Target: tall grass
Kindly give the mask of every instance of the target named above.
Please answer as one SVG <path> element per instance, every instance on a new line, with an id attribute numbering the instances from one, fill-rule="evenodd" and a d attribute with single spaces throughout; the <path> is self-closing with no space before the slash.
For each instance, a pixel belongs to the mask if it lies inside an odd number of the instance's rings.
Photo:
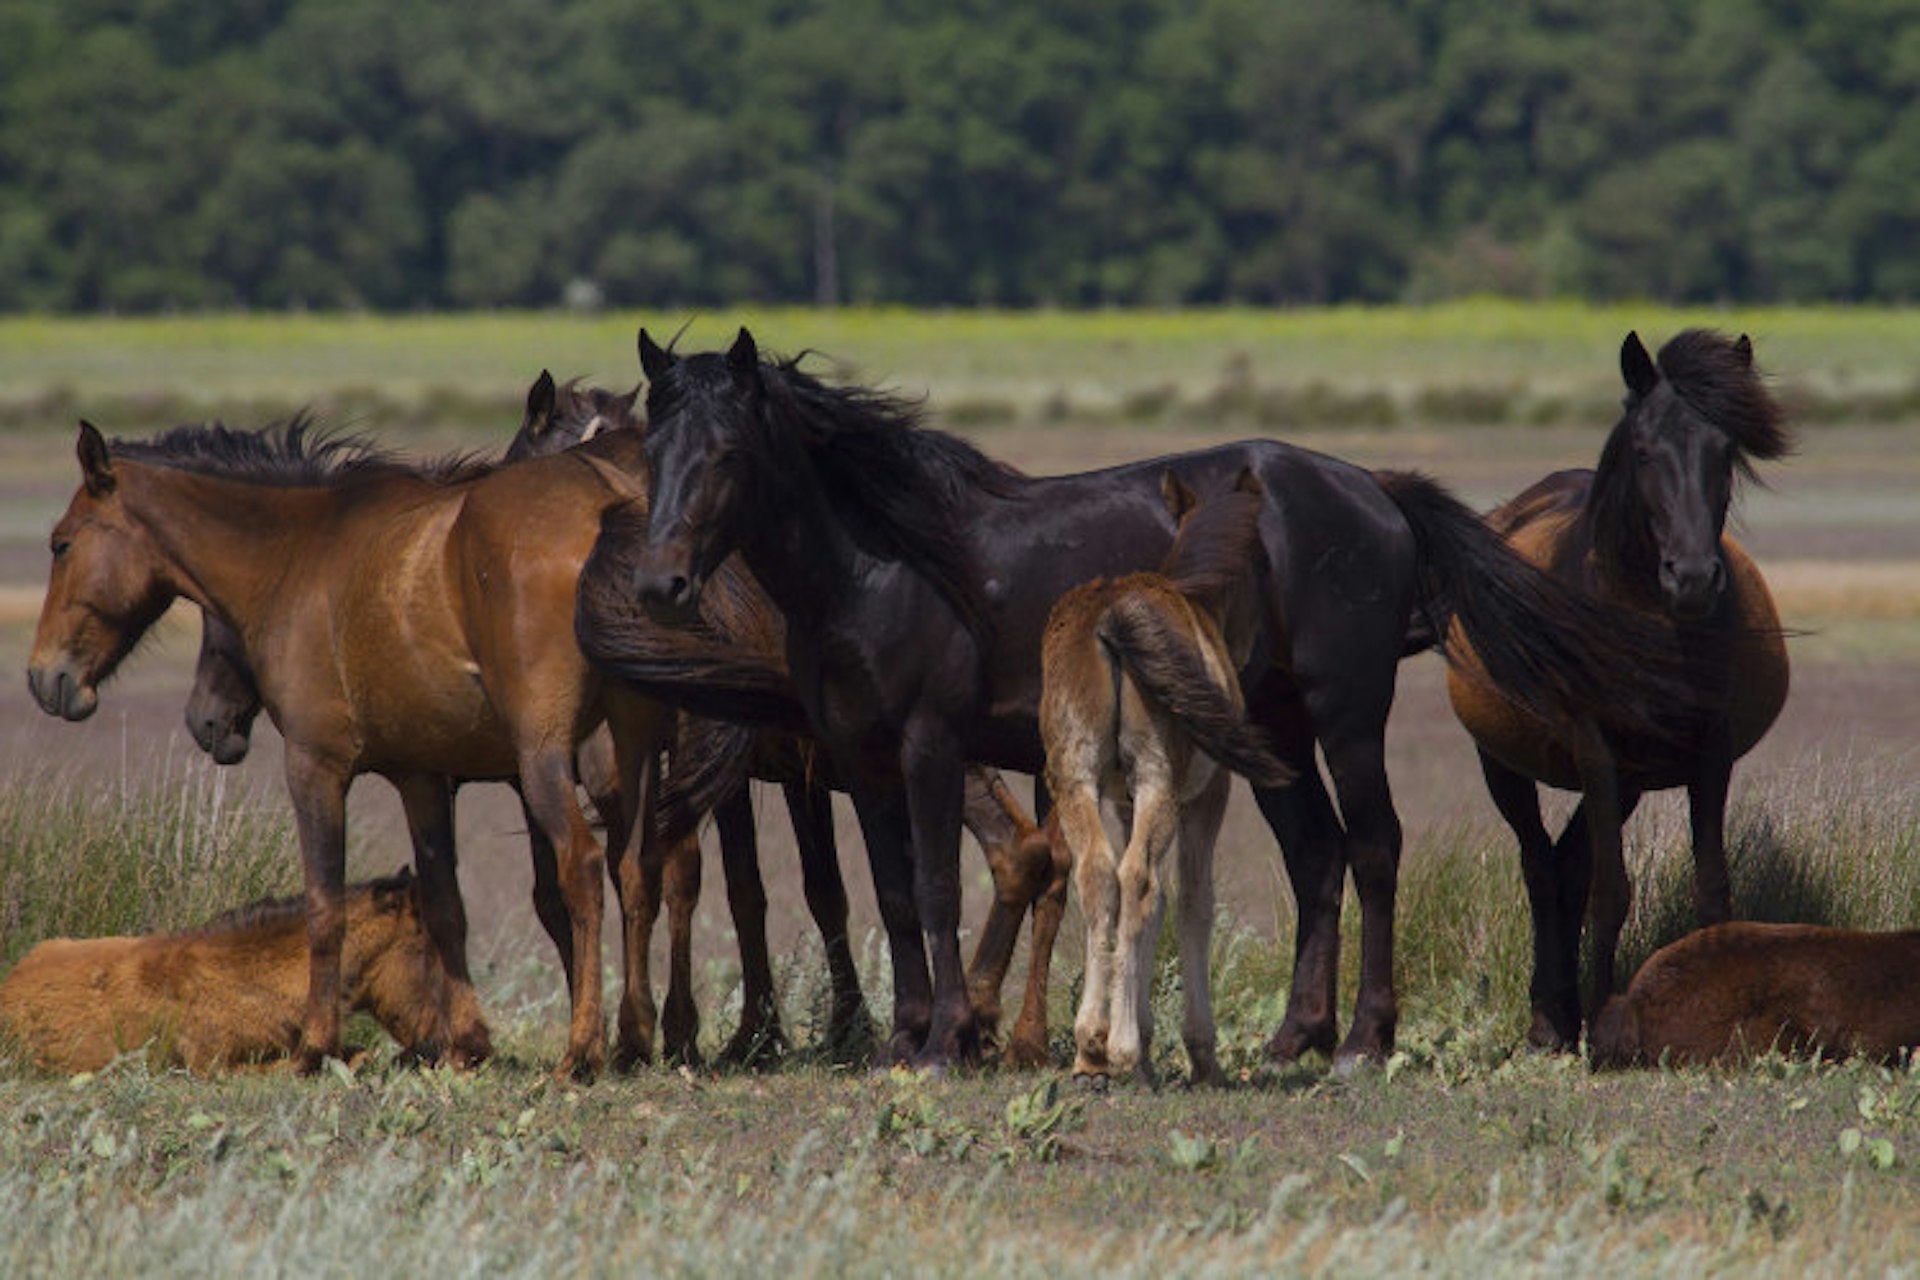
<path id="1" fill-rule="evenodd" d="M 239 904 L 297 888 L 299 865 L 290 828 L 279 807 L 263 804 L 219 770 L 195 761 L 176 778 L 129 786 L 92 787 L 73 775 L 33 772 L 0 781 L 0 970 L 6 969 L 37 941 L 48 937 L 138 933 L 185 927 Z"/>

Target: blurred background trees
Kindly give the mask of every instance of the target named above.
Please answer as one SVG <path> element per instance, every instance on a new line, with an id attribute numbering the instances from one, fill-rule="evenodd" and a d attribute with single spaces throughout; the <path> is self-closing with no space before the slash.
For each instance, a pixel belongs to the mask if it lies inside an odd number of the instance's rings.
<path id="1" fill-rule="evenodd" d="M 1347 0 L 823 0 L 457 0 L 9 0 L 0 10 L 0 309 L 386 308 L 766 301 L 1076 306 L 1425 300 L 1465 293 L 1700 301 L 1908 301 L 1920 288 L 1920 0 Z"/>

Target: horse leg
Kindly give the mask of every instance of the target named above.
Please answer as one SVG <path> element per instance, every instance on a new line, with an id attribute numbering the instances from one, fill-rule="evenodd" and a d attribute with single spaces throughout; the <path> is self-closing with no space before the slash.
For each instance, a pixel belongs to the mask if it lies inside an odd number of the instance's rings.
<path id="1" fill-rule="evenodd" d="M 857 1061 L 872 1053 L 873 1030 L 850 945 L 848 901 L 838 859 L 829 790 L 809 781 L 789 780 L 782 784 L 801 862 L 804 890 L 809 909 L 820 933 L 830 981 L 830 1007 L 826 1041 L 836 1061 Z"/>
<path id="2" fill-rule="evenodd" d="M 1100 814 L 1098 798 L 1091 777 L 1069 783 L 1063 780 L 1055 813 L 1062 836 L 1070 850 L 1082 911 L 1086 918 L 1086 957 L 1082 996 L 1074 1025 L 1076 1052 L 1073 1075 L 1105 1078 L 1109 1071 L 1108 1050 L 1113 993 L 1112 969 L 1119 908 L 1118 861 Z"/>
<path id="3" fill-rule="evenodd" d="M 1582 732 L 1576 754 L 1583 793 L 1581 807 L 1592 857 L 1591 890 L 1588 911 L 1593 931 L 1594 990 L 1587 1008 L 1596 1012 L 1615 989 L 1615 966 L 1617 943 L 1630 909 L 1632 888 L 1624 863 L 1622 790 L 1612 754 L 1597 731 Z"/>
<path id="4" fill-rule="evenodd" d="M 926 1040 L 913 1062 L 918 1068 L 938 1070 L 953 1062 L 978 1057 L 978 1041 L 959 942 L 961 897 L 958 860 L 963 792 L 964 763 L 954 752 L 951 732 L 944 723 L 909 724 L 901 752 L 912 853 L 914 899 L 922 928 L 929 940 L 932 969 L 932 1013 Z"/>
<path id="5" fill-rule="evenodd" d="M 1362 1057 L 1383 1061 L 1392 1050 L 1397 1023 L 1397 1004 L 1392 973 L 1395 903 L 1402 834 L 1384 766 L 1384 708 L 1381 720 L 1353 733 L 1326 732 L 1321 740 L 1345 820 L 1348 854 L 1361 910 L 1360 979 L 1353 1021 L 1335 1057 L 1336 1066 L 1345 1066 Z"/>
<path id="6" fill-rule="evenodd" d="M 1728 725 L 1723 719 L 1715 744 L 1705 754 L 1700 768 L 1688 787 L 1690 820 L 1694 862 L 1694 901 L 1697 923 L 1703 927 L 1732 919 L 1731 887 L 1725 840 L 1725 813 L 1733 761 Z"/>
<path id="7" fill-rule="evenodd" d="M 1580 915 L 1573 916 L 1570 937 L 1563 912 L 1564 880 L 1580 880 L 1580 900 L 1584 907 L 1586 877 L 1579 868 L 1566 866 L 1541 821 L 1536 784 L 1481 751 L 1479 758 L 1490 798 L 1519 841 L 1521 869 L 1528 898 L 1533 931 L 1533 972 L 1530 987 L 1531 1020 L 1526 1042 L 1534 1047 L 1556 1051 L 1570 1050 L 1578 1044 L 1581 1020 L 1577 967 Z"/>
<path id="8" fill-rule="evenodd" d="M 727 890 L 742 967 L 742 1013 L 738 1029 L 721 1053 L 723 1062 L 750 1065 L 779 1057 L 786 1045 L 775 994 L 766 928 L 767 898 L 757 854 L 757 835 L 750 790 L 743 785 L 735 794 L 723 800 L 715 810 Z"/>
<path id="9" fill-rule="evenodd" d="M 669 936 L 669 980 L 661 1016 L 663 1059 L 674 1064 L 699 1065 L 700 1059 L 698 1044 L 699 1015 L 692 988 L 691 944 L 693 924 L 702 885 L 702 858 L 697 832 L 689 832 L 664 852 L 663 873 L 664 900 L 668 916 Z"/>
<path id="10" fill-rule="evenodd" d="M 1111 1072 L 1135 1074 L 1149 1080 L 1152 1021 L 1150 1002 L 1153 962 L 1164 899 L 1159 872 L 1176 833 L 1178 816 L 1163 757 L 1150 761 L 1135 759 L 1133 819 L 1129 839 L 1118 866 L 1118 928 L 1113 947 L 1115 970 L 1111 983 L 1112 1003 L 1106 1049 Z"/>
<path id="11" fill-rule="evenodd" d="M 1050 969 L 1056 939 L 1064 914 L 1072 864 L 1070 852 L 1055 823 L 1049 822 L 1047 827 L 1022 843 L 1045 842 L 1036 852 L 1044 856 L 1048 882 L 1033 905 L 1033 922 L 1027 980 L 1021 1012 L 1007 1047 L 1007 1062 L 1016 1067 L 1035 1070 L 1049 1065 L 1051 1058 L 1047 1042 L 1048 993 Z M 1025 856 L 1031 861 L 1037 854 L 1032 849 Z"/>
<path id="12" fill-rule="evenodd" d="M 1231 774 L 1220 768 L 1209 785 L 1180 812 L 1177 876 L 1179 903 L 1179 926 L 1184 1000 L 1182 1033 L 1190 1064 L 1190 1085 L 1225 1085 L 1226 1078 L 1218 1062 L 1216 1028 L 1210 997 L 1210 944 L 1215 906 L 1213 858 L 1230 791 Z"/>
<path id="13" fill-rule="evenodd" d="M 286 752 L 286 777 L 295 811 L 301 848 L 309 961 L 309 990 L 296 1066 L 303 1075 L 319 1071 L 327 1058 L 341 1057 L 342 956 L 345 936 L 345 797 L 350 778 L 345 772 L 290 744 Z"/>
<path id="14" fill-rule="evenodd" d="M 474 1066 L 491 1055 L 490 1037 L 474 989 L 466 958 L 467 922 L 458 880 L 453 821 L 453 787 L 444 775 L 420 774 L 393 779 L 403 804 L 419 877 L 422 921 L 447 984 L 445 1007 L 439 1011 L 439 1023 L 422 1043 L 408 1047 L 429 1061 L 444 1055 L 451 1066 Z"/>
<path id="15" fill-rule="evenodd" d="M 590 1079 L 605 1065 L 607 1054 L 602 1016 L 601 931 L 606 860 L 589 827 L 576 793 L 571 749 L 543 745 L 522 753 L 519 769 L 525 804 L 558 853 L 558 877 L 571 923 L 575 963 L 570 978 L 571 1014 L 567 1048 L 555 1072 L 563 1078 Z"/>
<path id="16" fill-rule="evenodd" d="M 1001 992 L 1017 943 L 1019 929 L 1033 894 L 1021 876 L 1016 847 L 1024 833 L 1011 812 L 1003 806 L 1001 796 L 1007 794 L 1004 781 L 995 770 L 977 766 L 967 768 L 964 779 L 963 824 L 974 837 L 986 859 L 992 877 L 995 895 L 968 973 L 968 985 L 983 1043 L 994 1040 L 1001 1017 Z"/>
<path id="17" fill-rule="evenodd" d="M 558 952 L 568 988 L 572 989 L 573 956 L 571 923 L 559 884 L 557 856 L 553 847 L 527 807 L 517 779 L 513 786 L 521 805 L 527 831 L 533 874 L 532 901 L 536 917 Z"/>
<path id="18" fill-rule="evenodd" d="M 932 1018 L 933 997 L 915 892 L 915 878 L 905 800 L 898 792 L 876 792 L 863 787 L 851 793 L 861 826 L 883 925 L 887 931 L 894 986 L 893 1028 L 883 1057 L 886 1062 L 896 1064 L 908 1061 L 925 1042 Z"/>
<path id="19" fill-rule="evenodd" d="M 1337 818 L 1310 752 L 1304 759 L 1282 756 L 1299 774 L 1288 788 L 1254 790 L 1256 802 L 1279 844 L 1297 908 L 1294 966 L 1288 1005 L 1281 1024 L 1265 1046 L 1266 1057 L 1277 1062 L 1292 1062 L 1311 1050 L 1331 1054 L 1336 1042 L 1335 1010 L 1340 946 L 1340 919 L 1345 873 L 1345 853 Z"/>

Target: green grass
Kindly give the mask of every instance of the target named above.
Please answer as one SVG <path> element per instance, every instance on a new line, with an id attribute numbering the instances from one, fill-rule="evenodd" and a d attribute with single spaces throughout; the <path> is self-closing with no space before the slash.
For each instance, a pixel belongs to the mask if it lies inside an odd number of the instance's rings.
<path id="1" fill-rule="evenodd" d="M 546 963 L 488 978 L 500 1057 L 474 1073 L 402 1070 L 383 1049 L 356 1073 L 196 1080 L 129 1057 L 98 1074 L 63 1080 L 0 1066 L 0 1267 L 8 1276 L 358 1275 L 372 1256 L 386 1269 L 485 1274 L 1061 1274 L 1305 1274 L 1565 1275 L 1570 1267 L 1615 1273 L 1800 1275 L 1911 1271 L 1920 1238 L 1920 1070 L 1765 1059 L 1751 1068 L 1590 1074 L 1578 1060 L 1523 1054 L 1525 919 L 1507 840 L 1497 831 L 1458 827 L 1430 832 L 1408 852 L 1399 913 L 1403 1033 L 1391 1062 L 1342 1080 L 1316 1062 L 1259 1077 L 1259 1043 L 1278 1018 L 1291 946 L 1224 917 L 1213 963 L 1225 1064 L 1256 1082 L 1200 1094 L 1128 1085 L 1089 1099 L 1057 1076 L 963 1071 L 943 1080 L 832 1070 L 805 1053 L 769 1075 L 648 1070 L 581 1088 L 552 1080 L 564 1019 Z M 1732 841 L 1740 912 L 1880 927 L 1914 923 L 1911 886 L 1920 880 L 1920 796 L 1908 778 L 1831 761 L 1735 810 Z M 71 837 L 127 825 L 142 836 L 93 844 L 49 893 L 96 903 L 84 917 L 103 930 L 204 910 L 204 898 L 164 910 L 90 886 L 142 879 L 246 820 L 247 808 L 183 789 L 148 798 L 73 796 L 52 826 Z M 1685 927 L 1684 821 L 1664 808 L 1639 827 L 1631 856 L 1641 895 L 1626 947 L 1636 958 Z M 1155 998 L 1163 1075 L 1177 1075 L 1178 981 L 1165 948 Z M 797 1030 L 823 981 L 813 952 L 785 965 L 785 1002 Z M 707 972 L 710 1048 L 729 1031 L 730 976 Z M 1060 955 L 1053 1024 L 1063 1052 L 1078 956 Z M 223 838 L 292 864 L 282 832 Z M 884 948 L 868 945 L 864 979 L 884 1006 Z M 43 803 L 31 778 L 0 792 L 22 814 Z M 0 872 L 14 873 L 23 817 L 0 846 Z M 185 876 L 239 897 L 231 870 Z"/>
<path id="2" fill-rule="evenodd" d="M 1287 426 L 1469 421 L 1550 422 L 1605 420 L 1618 397 L 1614 352 L 1629 327 L 1655 341 L 1688 324 L 1706 324 L 1753 333 L 1764 366 L 1786 375 L 1797 396 L 1832 419 L 1912 420 L 1920 411 L 1910 353 L 1920 346 L 1920 311 L 1818 308 L 1722 311 L 1479 300 L 1428 307 L 1150 312 L 922 312 L 886 309 L 733 311 L 710 314 L 218 315 L 136 319 L 24 317 L 0 319 L 0 425 L 65 425 L 80 412 L 97 415 L 109 430 L 130 432 L 215 412 L 239 422 L 313 403 L 349 420 L 457 422 L 514 412 L 539 368 L 622 386 L 639 380 L 633 335 L 642 322 L 663 338 L 689 322 L 684 350 L 721 346 L 746 322 L 769 350 L 815 349 L 845 363 L 848 375 L 927 395 L 957 423 L 1099 419 Z"/>

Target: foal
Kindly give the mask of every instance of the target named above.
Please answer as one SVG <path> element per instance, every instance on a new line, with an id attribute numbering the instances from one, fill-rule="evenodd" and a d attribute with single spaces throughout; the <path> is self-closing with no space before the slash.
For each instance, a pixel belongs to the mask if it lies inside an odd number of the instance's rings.
<path id="1" fill-rule="evenodd" d="M 1731 922 L 1703 928 L 1654 953 L 1623 994 L 1610 1000 L 1595 1018 L 1590 1038 L 1595 1068 L 1659 1062 L 1694 1063 L 1735 1060 L 1774 1048 L 1793 1053 L 1813 1049 L 1834 1057 L 1855 1053 L 1886 1060 L 1920 1044 L 1920 1005 L 1911 976 L 1920 968 L 1920 930 L 1880 933 L 1798 924 Z"/>
<path id="2" fill-rule="evenodd" d="M 1154 948 L 1164 907 L 1157 875 L 1178 827 L 1181 960 L 1186 999 L 1183 1032 L 1193 1084 L 1224 1083 L 1216 1056 L 1207 967 L 1213 909 L 1212 856 L 1233 769 L 1265 788 L 1283 786 L 1295 776 L 1248 721 L 1236 672 L 1246 664 L 1257 627 L 1255 579 L 1266 563 L 1256 531 L 1265 492 L 1250 468 L 1242 471 L 1232 491 L 1204 503 L 1169 469 L 1162 490 L 1179 530 L 1159 572 L 1088 582 L 1065 593 L 1051 611 L 1044 637 L 1040 727 L 1062 831 L 1072 852 L 1088 928 L 1084 994 L 1075 1024 L 1075 1075 L 1104 1079 L 1111 1073 L 1146 1072 L 1152 1025 L 1148 1004 Z M 1099 812 L 1103 797 L 1131 815 L 1131 836 L 1118 867 Z"/>
<path id="3" fill-rule="evenodd" d="M 41 1069 L 95 1071 L 121 1054 L 147 1045 L 156 1066 L 180 1064 L 197 1073 L 287 1059 L 298 1045 L 308 977 L 304 900 L 289 898 L 264 901 L 226 913 L 198 928 L 173 934 L 46 940 L 33 947 L 0 984 L 0 1034 L 15 1042 Z M 446 999 L 444 974 L 422 919 L 411 869 L 347 887 L 341 993 L 348 1007 L 369 1013 L 405 1047 L 418 1042 Z"/>

